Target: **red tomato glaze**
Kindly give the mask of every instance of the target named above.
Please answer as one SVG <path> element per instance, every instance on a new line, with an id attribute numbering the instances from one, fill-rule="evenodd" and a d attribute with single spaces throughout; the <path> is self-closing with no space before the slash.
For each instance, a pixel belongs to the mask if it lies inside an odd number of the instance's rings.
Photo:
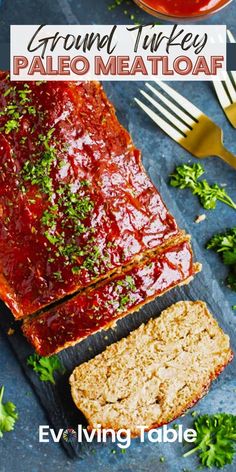
<path id="1" fill-rule="evenodd" d="M 114 324 L 116 320 L 125 316 L 130 311 L 136 310 L 145 303 L 154 298 L 193 275 L 195 270 L 192 260 L 192 252 L 188 242 L 184 242 L 164 251 L 160 255 L 152 256 L 149 261 L 133 267 L 107 281 L 101 283 L 96 287 L 82 292 L 70 300 L 38 317 L 26 320 L 23 326 L 23 331 L 29 341 L 40 355 L 47 356 L 81 340 L 105 327 Z"/>
<path id="2" fill-rule="evenodd" d="M 213 9 L 213 10 L 217 7 L 222 4 L 223 5 L 227 0 L 184 0 L 186 1 L 180 0 L 143 0 L 143 4 L 151 7 L 161 13 L 169 15 L 185 17 L 199 15 L 207 12 Z"/>
<path id="3" fill-rule="evenodd" d="M 179 232 L 175 221 L 166 208 L 159 194 L 147 176 L 141 164 L 140 153 L 134 146 L 128 133 L 117 120 L 114 110 L 99 84 L 95 82 L 84 83 L 68 82 L 10 82 L 7 73 L 0 73 L 0 295 L 17 318 L 30 314 L 55 301 L 112 273 L 119 267 L 131 262 L 137 255 L 161 245 Z"/>

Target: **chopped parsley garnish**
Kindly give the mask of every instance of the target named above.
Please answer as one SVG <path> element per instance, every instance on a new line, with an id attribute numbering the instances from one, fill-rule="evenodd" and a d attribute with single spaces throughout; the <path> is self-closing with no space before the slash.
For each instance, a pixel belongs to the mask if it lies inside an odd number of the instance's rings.
<path id="1" fill-rule="evenodd" d="M 131 4 L 130 0 L 113 0 L 113 2 L 108 5 L 108 10 L 111 11 L 119 7 L 123 8 L 123 14 L 128 17 L 129 17 L 130 20 L 139 25 L 139 24 L 145 22 L 142 20 L 141 22 L 141 17 L 139 18 L 133 13 L 134 9 L 134 6 L 131 6 Z"/>
<path id="2" fill-rule="evenodd" d="M 29 114 L 35 116 L 37 113 L 37 111 L 35 107 L 33 106 L 28 106 L 27 110 Z"/>
<path id="3" fill-rule="evenodd" d="M 18 94 L 20 99 L 20 105 L 24 105 L 29 102 L 30 102 L 29 94 L 33 93 L 32 92 L 30 89 L 28 84 L 24 84 L 24 88 L 20 90 L 17 91 Z"/>
<path id="4" fill-rule="evenodd" d="M 218 200 L 228 205 L 234 209 L 236 209 L 236 205 L 223 188 L 222 188 L 217 184 L 210 185 L 205 179 L 200 181 L 198 180 L 200 176 L 204 173 L 204 167 L 200 164 L 194 164 L 191 166 L 186 164 L 182 164 L 184 165 L 177 166 L 175 172 L 170 175 L 170 186 L 176 187 L 180 189 L 184 189 L 189 188 L 193 194 L 198 196 L 201 203 L 204 208 L 209 210 L 215 208 L 217 200 Z"/>
<path id="5" fill-rule="evenodd" d="M 51 128 L 45 132 L 36 133 L 37 126 L 33 126 L 27 132 L 27 136 L 20 137 L 20 144 L 24 145 L 27 141 L 28 135 L 35 133 L 34 143 L 36 151 L 31 153 L 30 158 L 25 162 L 21 171 L 21 179 L 20 187 L 23 194 L 27 195 L 28 189 L 26 182 L 32 185 L 37 185 L 40 199 L 46 202 L 46 208 L 41 216 L 42 229 L 45 237 L 48 241 L 47 247 L 49 254 L 48 263 L 54 263 L 58 257 L 64 257 L 66 265 L 71 264 L 71 270 L 73 274 L 77 274 L 83 269 L 94 273 L 98 273 L 98 263 L 107 258 L 94 243 L 92 233 L 97 230 L 85 221 L 92 214 L 94 203 L 88 194 L 87 190 L 91 184 L 87 179 L 81 179 L 79 189 L 74 190 L 73 185 L 66 183 L 54 181 L 53 172 L 68 164 L 64 157 L 64 153 L 69 148 L 69 143 L 57 142 L 55 135 L 55 128 Z M 32 99 L 32 91 L 28 84 L 23 84 L 19 89 L 15 86 L 7 89 L 4 94 L 7 98 L 7 104 L 0 114 L 8 117 L 2 128 L 6 134 L 19 130 L 20 121 L 25 114 L 43 116 L 42 112 L 37 110 Z M 61 281 L 62 273 L 55 268 L 51 272 L 54 277 Z M 80 248 L 80 239 L 84 237 L 82 246 Z M 30 231 L 35 232 L 33 225 Z"/>
<path id="6" fill-rule="evenodd" d="M 197 432 L 197 436 L 195 440 L 195 447 L 186 453 L 185 453 L 183 457 L 187 457 L 196 452 L 198 453 L 201 465 L 210 468 L 214 466 L 219 468 L 232 463 L 235 452 L 236 440 L 236 416 L 231 414 L 223 413 L 218 413 L 220 414 L 208 415 L 208 414 L 200 416 L 194 421 L 194 428 Z"/>
<path id="7" fill-rule="evenodd" d="M 59 281 L 63 280 L 62 279 L 62 275 L 61 271 L 57 271 L 53 273 L 54 277 Z"/>
<path id="8" fill-rule="evenodd" d="M 7 97 L 11 92 L 15 90 L 15 87 L 10 87 L 7 89 L 6 90 L 3 94 L 4 97 Z"/>
<path id="9" fill-rule="evenodd" d="M 122 286 L 126 287 L 131 290 L 135 290 L 136 287 L 135 286 L 133 277 L 129 275 L 128 275 L 124 278 L 126 279 L 120 280 L 117 282 L 118 287 L 119 285 Z"/>
<path id="10" fill-rule="evenodd" d="M 9 402 L 3 403 L 4 387 L 3 385 L 0 390 L 0 438 L 2 438 L 4 433 L 7 432 L 14 430 L 14 426 L 16 421 L 18 418 L 18 414 L 16 410 L 16 406 L 11 402 Z"/>
<path id="11" fill-rule="evenodd" d="M 51 228 L 55 226 L 57 217 L 58 205 L 54 205 L 50 207 L 50 209 L 45 210 L 41 219 L 42 224 Z"/>
<path id="12" fill-rule="evenodd" d="M 45 231 L 44 236 L 45 234 L 45 236 L 51 244 L 54 244 L 52 245 L 56 244 L 61 241 L 60 237 L 59 237 L 56 235 L 51 234 L 49 231 Z"/>
<path id="13" fill-rule="evenodd" d="M 125 279 L 125 280 L 127 284 L 129 289 L 131 290 L 135 290 L 136 288 L 133 277 L 129 275 L 127 275 Z"/>
<path id="14" fill-rule="evenodd" d="M 223 260 L 224 264 L 230 266 L 230 272 L 227 278 L 227 282 L 232 290 L 236 291 L 236 227 L 228 230 L 225 233 L 221 233 L 213 236 L 210 240 L 207 245 L 207 249 L 211 249 L 218 253 L 222 255 Z"/>
<path id="15" fill-rule="evenodd" d="M 20 140 L 20 144 L 25 144 L 25 143 L 27 140 L 27 136 L 22 136 Z"/>
<path id="16" fill-rule="evenodd" d="M 98 247 L 97 246 L 93 246 L 92 248 L 91 255 L 88 255 L 81 266 L 81 268 L 87 269 L 87 270 L 95 272 L 97 271 L 96 268 L 96 263 L 98 262 L 100 254 L 100 251 Z"/>
<path id="17" fill-rule="evenodd" d="M 5 106 L 4 110 L 0 112 L 0 116 L 6 116 L 9 118 L 6 122 L 3 128 L 6 134 L 19 130 L 20 122 L 22 116 L 28 112 L 30 114 L 36 115 L 36 108 L 30 105 L 29 104 L 30 100 L 30 95 L 32 92 L 28 84 L 24 84 L 24 88 L 20 90 L 17 90 L 16 87 L 10 87 L 3 93 L 4 97 L 8 97 L 11 93 L 13 95 L 12 100 Z"/>
<path id="18" fill-rule="evenodd" d="M 47 154 L 45 154 L 40 161 L 35 164 L 29 161 L 25 161 L 22 172 L 24 181 L 30 181 L 32 185 L 39 185 L 44 193 L 50 194 L 52 191 L 52 180 L 49 175 L 50 170 L 53 159 Z"/>
<path id="19" fill-rule="evenodd" d="M 120 298 L 119 305 L 119 309 L 122 310 L 130 301 L 130 297 L 128 293 L 127 295 L 125 295 Z"/>
<path id="20" fill-rule="evenodd" d="M 48 381 L 52 383 L 53 384 L 55 384 L 55 380 L 54 376 L 57 371 L 62 373 L 66 372 L 61 362 L 58 357 L 58 356 L 55 355 L 50 357 L 41 357 L 37 354 L 32 354 L 34 355 L 29 356 L 27 360 L 27 365 L 31 366 L 36 373 L 38 374 L 41 381 Z"/>
<path id="21" fill-rule="evenodd" d="M 55 245 L 57 250 L 56 255 L 65 257 L 66 261 L 75 265 L 72 269 L 72 274 L 77 274 L 79 270 L 84 269 L 97 272 L 95 266 L 98 261 L 100 254 L 99 248 L 91 243 L 93 243 L 93 237 L 88 241 L 87 248 L 86 246 L 81 249 L 78 244 L 76 237 L 85 233 L 90 232 L 90 227 L 87 227 L 82 221 L 86 219 L 91 213 L 94 207 L 94 205 L 89 196 L 84 195 L 79 192 L 73 193 L 70 185 L 61 185 L 56 193 L 59 197 L 57 203 L 48 207 L 44 212 L 41 219 L 42 224 L 47 228 L 44 233 L 45 236 L 51 244 Z M 74 236 L 67 241 L 65 237 L 65 232 L 63 228 L 69 228 L 73 229 Z M 63 229 L 57 230 L 58 215 L 60 218 L 60 212 L 64 215 L 60 225 Z M 86 256 L 78 269 L 77 258 Z M 82 188 L 85 185 L 83 180 Z"/>
<path id="22" fill-rule="evenodd" d="M 7 121 L 5 125 L 5 133 L 8 134 L 13 130 L 16 130 L 16 132 L 19 128 L 19 122 L 15 119 L 11 119 Z"/>
<path id="23" fill-rule="evenodd" d="M 82 198 L 76 193 L 71 193 L 71 192 L 67 194 L 67 198 L 63 202 L 65 210 L 65 214 L 69 219 L 82 220 L 86 218 L 89 213 L 90 213 L 94 206 L 94 203 L 91 201 L 89 196 L 86 196 Z"/>
<path id="24" fill-rule="evenodd" d="M 22 172 L 23 179 L 26 181 L 30 181 L 32 185 L 38 185 L 45 194 L 51 194 L 53 189 L 52 180 L 50 176 L 51 168 L 53 163 L 56 159 L 56 148 L 50 144 L 50 140 L 54 131 L 54 128 L 51 128 L 45 136 L 43 135 L 39 135 L 39 142 L 43 144 L 44 148 L 41 159 L 38 159 L 35 163 L 32 161 L 26 161 L 23 167 Z"/>
<path id="25" fill-rule="evenodd" d="M 134 292 L 136 288 L 133 277 L 128 275 L 122 280 L 118 280 L 114 285 L 114 290 L 115 292 L 118 296 L 118 311 L 122 311 L 129 303 L 132 303 L 133 299 L 132 295 L 132 291 Z M 124 287 L 127 291 L 131 290 L 131 294 L 130 292 L 123 294 L 123 290 L 119 289 L 119 287 Z"/>

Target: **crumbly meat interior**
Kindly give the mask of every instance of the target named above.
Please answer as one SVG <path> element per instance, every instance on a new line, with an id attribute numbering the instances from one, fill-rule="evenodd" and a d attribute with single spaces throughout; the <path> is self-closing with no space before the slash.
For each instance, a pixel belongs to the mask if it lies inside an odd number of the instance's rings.
<path id="1" fill-rule="evenodd" d="M 139 434 L 138 425 L 144 426 L 148 429 L 167 423 L 180 415 L 200 398 L 213 380 L 230 360 L 232 356 L 229 344 L 229 337 L 225 335 L 211 315 L 203 302 L 180 302 L 165 310 L 160 317 L 141 326 L 127 337 L 109 347 L 100 355 L 76 368 L 70 378 L 72 394 L 75 404 L 83 413 L 87 419 L 90 427 L 96 427 L 99 423 L 104 428 L 111 427 L 116 430 L 121 428 L 130 429 L 134 436 Z"/>

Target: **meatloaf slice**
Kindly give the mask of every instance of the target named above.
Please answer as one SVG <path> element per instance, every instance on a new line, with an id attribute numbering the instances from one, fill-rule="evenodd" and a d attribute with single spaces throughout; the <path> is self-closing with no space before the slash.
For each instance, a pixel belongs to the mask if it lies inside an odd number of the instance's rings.
<path id="1" fill-rule="evenodd" d="M 27 316 L 60 299 L 103 278 L 140 257 L 147 252 L 172 242 L 180 233 L 174 218 L 170 215 L 159 194 L 143 169 L 140 153 L 135 147 L 128 132 L 120 124 L 100 84 L 96 82 L 11 82 L 7 73 L 1 72 L 0 77 L 0 236 L 0 296 L 17 318 Z"/>
<path id="2" fill-rule="evenodd" d="M 27 318 L 23 323 L 23 332 L 29 341 L 40 355 L 47 356 L 75 344 L 92 334 L 104 328 L 106 329 L 115 324 L 116 320 L 124 317 L 178 284 L 187 283 L 199 269 L 199 265 L 193 263 L 191 247 L 188 241 L 183 241 L 177 245 L 166 249 L 160 254 L 154 254 L 139 264 L 125 268 L 122 273 L 117 274 L 93 287 L 81 292 L 70 300 L 40 315 Z"/>
<path id="3" fill-rule="evenodd" d="M 127 337 L 109 347 L 101 354 L 76 368 L 70 378 L 71 391 L 74 402 L 88 420 L 89 428 L 95 428 L 100 425 L 104 428 L 112 428 L 116 430 L 121 428 L 130 429 L 133 436 L 140 434 L 139 426 L 146 426 L 146 430 L 166 424 L 179 416 L 202 397 L 212 382 L 232 359 L 232 354 L 229 343 L 229 338 L 222 330 L 209 312 L 205 303 L 201 301 L 191 302 L 182 301 L 165 310 L 158 319 L 150 320 L 146 325 L 142 325 Z"/>

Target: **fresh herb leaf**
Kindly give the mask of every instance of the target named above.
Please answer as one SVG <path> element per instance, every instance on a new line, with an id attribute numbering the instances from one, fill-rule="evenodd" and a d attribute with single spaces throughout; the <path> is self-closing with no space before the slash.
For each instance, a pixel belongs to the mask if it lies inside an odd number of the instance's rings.
<path id="1" fill-rule="evenodd" d="M 2 386 L 0 390 L 0 438 L 2 438 L 4 433 L 7 432 L 14 430 L 14 426 L 16 421 L 18 418 L 18 414 L 16 410 L 16 406 L 11 402 L 9 402 L 3 403 L 4 386 Z"/>
<path id="2" fill-rule="evenodd" d="M 15 130 L 17 131 L 19 127 L 19 122 L 15 119 L 11 119 L 7 121 L 5 125 L 5 133 L 8 134 L 12 131 Z"/>
<path id="3" fill-rule="evenodd" d="M 233 228 L 226 231 L 226 232 L 214 235 L 209 242 L 207 246 L 208 249 L 213 249 L 218 252 L 222 252 L 230 250 L 236 248 L 236 227 L 233 227 Z"/>
<path id="4" fill-rule="evenodd" d="M 236 265 L 236 247 L 230 251 L 227 251 L 223 253 L 223 260 L 225 265 Z"/>
<path id="5" fill-rule="evenodd" d="M 236 292 L 236 268 L 234 268 L 234 272 L 231 272 L 227 278 L 227 283 L 229 287 L 230 288 L 234 291 Z"/>
<path id="6" fill-rule="evenodd" d="M 170 175 L 171 179 L 170 180 L 170 185 L 182 189 L 189 188 L 194 189 L 196 185 L 196 182 L 200 176 L 204 173 L 204 170 L 200 164 L 193 164 L 193 166 L 190 166 L 186 164 L 182 164 L 184 165 L 178 166 L 177 165 L 176 169 L 174 173 Z"/>
<path id="7" fill-rule="evenodd" d="M 230 272 L 227 278 L 227 283 L 232 290 L 236 291 L 236 227 L 233 228 L 226 231 L 226 232 L 214 235 L 210 240 L 207 245 L 207 249 L 211 249 L 218 253 L 222 254 L 224 264 L 230 266 Z"/>
<path id="8" fill-rule="evenodd" d="M 27 360 L 27 364 L 32 367 L 35 372 L 39 374 L 40 380 L 44 381 L 48 381 L 52 383 L 52 384 L 56 384 L 55 383 L 54 375 L 56 371 L 58 371 L 62 373 L 65 371 L 64 368 L 59 359 L 56 355 L 49 357 L 41 357 L 36 354 L 32 354 L 34 355 L 29 356 Z"/>
<path id="9" fill-rule="evenodd" d="M 182 166 L 177 166 L 175 172 L 170 175 L 170 185 L 178 188 L 183 189 L 190 188 L 193 194 L 198 196 L 201 203 L 204 208 L 209 210 L 215 208 L 217 200 L 221 201 L 236 210 L 236 205 L 223 188 L 222 188 L 217 184 L 210 185 L 205 179 L 201 181 L 198 180 L 200 176 L 204 173 L 204 168 L 199 164 L 194 164 L 191 166 L 186 164 L 180 165 Z"/>
<path id="10" fill-rule="evenodd" d="M 202 465 L 209 468 L 213 466 L 220 468 L 227 464 L 231 464 L 232 463 L 235 451 L 236 437 L 236 416 L 225 413 L 221 413 L 213 415 L 207 415 L 199 416 L 194 422 L 194 428 L 197 432 L 197 436 L 194 442 L 196 446 L 182 456 L 187 457 L 196 452 L 198 452 L 199 458 Z"/>

